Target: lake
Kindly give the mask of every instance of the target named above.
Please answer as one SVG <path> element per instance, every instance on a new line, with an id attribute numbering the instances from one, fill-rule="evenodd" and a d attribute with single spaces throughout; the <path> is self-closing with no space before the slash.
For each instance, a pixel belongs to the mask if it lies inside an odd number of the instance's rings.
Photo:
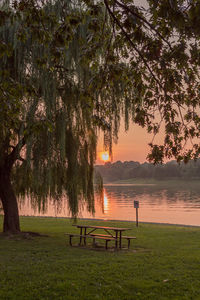
<path id="1" fill-rule="evenodd" d="M 185 181 L 185 183 L 169 186 L 145 185 L 135 185 L 131 184 L 121 185 L 105 185 L 104 196 L 103 202 L 96 199 L 95 204 L 95 215 L 93 216 L 83 207 L 79 217 L 84 218 L 92 218 L 110 220 L 120 220 L 135 221 L 136 212 L 133 204 L 134 200 L 139 200 L 139 221 L 144 222 L 169 223 L 174 224 L 196 225 L 200 226 L 200 186 L 197 184 L 191 184 Z M 57 209 L 52 203 L 48 203 L 45 213 L 39 213 L 37 208 L 33 209 L 27 199 L 25 203 L 20 205 L 20 215 L 35 216 L 70 217 L 68 207 L 65 200 Z"/>

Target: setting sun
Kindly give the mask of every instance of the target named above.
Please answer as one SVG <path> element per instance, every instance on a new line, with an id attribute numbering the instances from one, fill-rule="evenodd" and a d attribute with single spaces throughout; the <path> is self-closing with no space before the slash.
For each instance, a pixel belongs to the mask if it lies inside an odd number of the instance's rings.
<path id="1" fill-rule="evenodd" d="M 106 162 L 110 160 L 109 154 L 106 150 L 106 152 L 102 152 L 100 153 L 100 157 L 102 161 Z"/>

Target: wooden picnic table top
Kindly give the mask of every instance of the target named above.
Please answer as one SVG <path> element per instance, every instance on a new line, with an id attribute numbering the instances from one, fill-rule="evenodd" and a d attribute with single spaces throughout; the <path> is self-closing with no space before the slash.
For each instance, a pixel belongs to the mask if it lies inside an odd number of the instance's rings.
<path id="1" fill-rule="evenodd" d="M 130 228 L 113 227 L 99 226 L 89 225 L 75 224 L 72 226 L 76 226 L 78 228 L 84 228 L 103 229 L 117 231 L 124 231 L 132 229 Z"/>

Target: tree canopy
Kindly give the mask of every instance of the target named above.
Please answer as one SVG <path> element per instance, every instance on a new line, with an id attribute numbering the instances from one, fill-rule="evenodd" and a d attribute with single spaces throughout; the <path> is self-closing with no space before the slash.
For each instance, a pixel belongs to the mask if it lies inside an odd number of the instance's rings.
<path id="1" fill-rule="evenodd" d="M 131 120 L 157 135 L 163 123 L 165 130 L 165 138 L 162 146 L 151 143 L 151 151 L 148 158 L 153 162 L 163 162 L 164 158 L 174 157 L 179 161 L 199 157 L 200 147 L 197 141 L 200 133 L 199 98 L 199 34 L 198 23 L 200 4 L 196 1 L 171 0 L 155 1 L 147 0 L 145 8 L 131 1 L 105 0 L 49 1 L 18 0 L 20 1 L 1 1 L 0 12 L 0 122 L 0 196 L 4 211 L 4 231 L 20 231 L 19 224 L 18 213 L 15 195 L 28 196 L 42 207 L 49 196 L 58 201 L 66 194 L 73 217 L 78 214 L 80 201 L 85 200 L 90 211 L 94 211 L 93 168 L 96 156 L 96 147 L 99 129 L 103 130 L 105 145 L 112 153 L 112 140 L 116 141 L 120 123 L 120 116 L 124 116 L 127 130 Z"/>
<path id="2" fill-rule="evenodd" d="M 198 27 L 200 5 L 199 1 L 167 0 L 159 1 L 147 0 L 144 7 L 134 4 L 134 1 L 115 1 L 103 0 L 115 28 L 115 43 L 121 48 L 120 59 L 129 63 L 129 71 L 133 74 L 131 91 L 135 91 L 132 97 L 129 96 L 127 100 L 132 109 L 125 111 L 126 123 L 130 119 L 142 126 L 147 128 L 148 132 L 152 132 L 156 135 L 163 125 L 165 132 L 165 137 L 162 145 L 156 145 L 153 141 L 150 145 L 151 149 L 148 159 L 153 162 L 163 162 L 164 158 L 170 158 L 174 157 L 179 161 L 187 161 L 192 158 L 198 158 L 200 151 L 198 140 L 200 127 L 199 108 L 199 95 L 200 90 L 199 79 L 199 25 Z"/>

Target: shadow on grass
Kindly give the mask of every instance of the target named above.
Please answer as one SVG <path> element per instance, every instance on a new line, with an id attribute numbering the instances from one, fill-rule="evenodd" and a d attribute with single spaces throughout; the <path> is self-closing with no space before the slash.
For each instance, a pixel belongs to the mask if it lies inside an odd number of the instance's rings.
<path id="1" fill-rule="evenodd" d="M 11 233 L 0 233 L 0 237 L 3 237 L 7 239 L 21 240 L 24 239 L 33 239 L 35 237 L 47 237 L 49 236 L 45 234 L 41 234 L 36 232 L 26 231 L 28 232 L 20 232 L 15 234 Z"/>

